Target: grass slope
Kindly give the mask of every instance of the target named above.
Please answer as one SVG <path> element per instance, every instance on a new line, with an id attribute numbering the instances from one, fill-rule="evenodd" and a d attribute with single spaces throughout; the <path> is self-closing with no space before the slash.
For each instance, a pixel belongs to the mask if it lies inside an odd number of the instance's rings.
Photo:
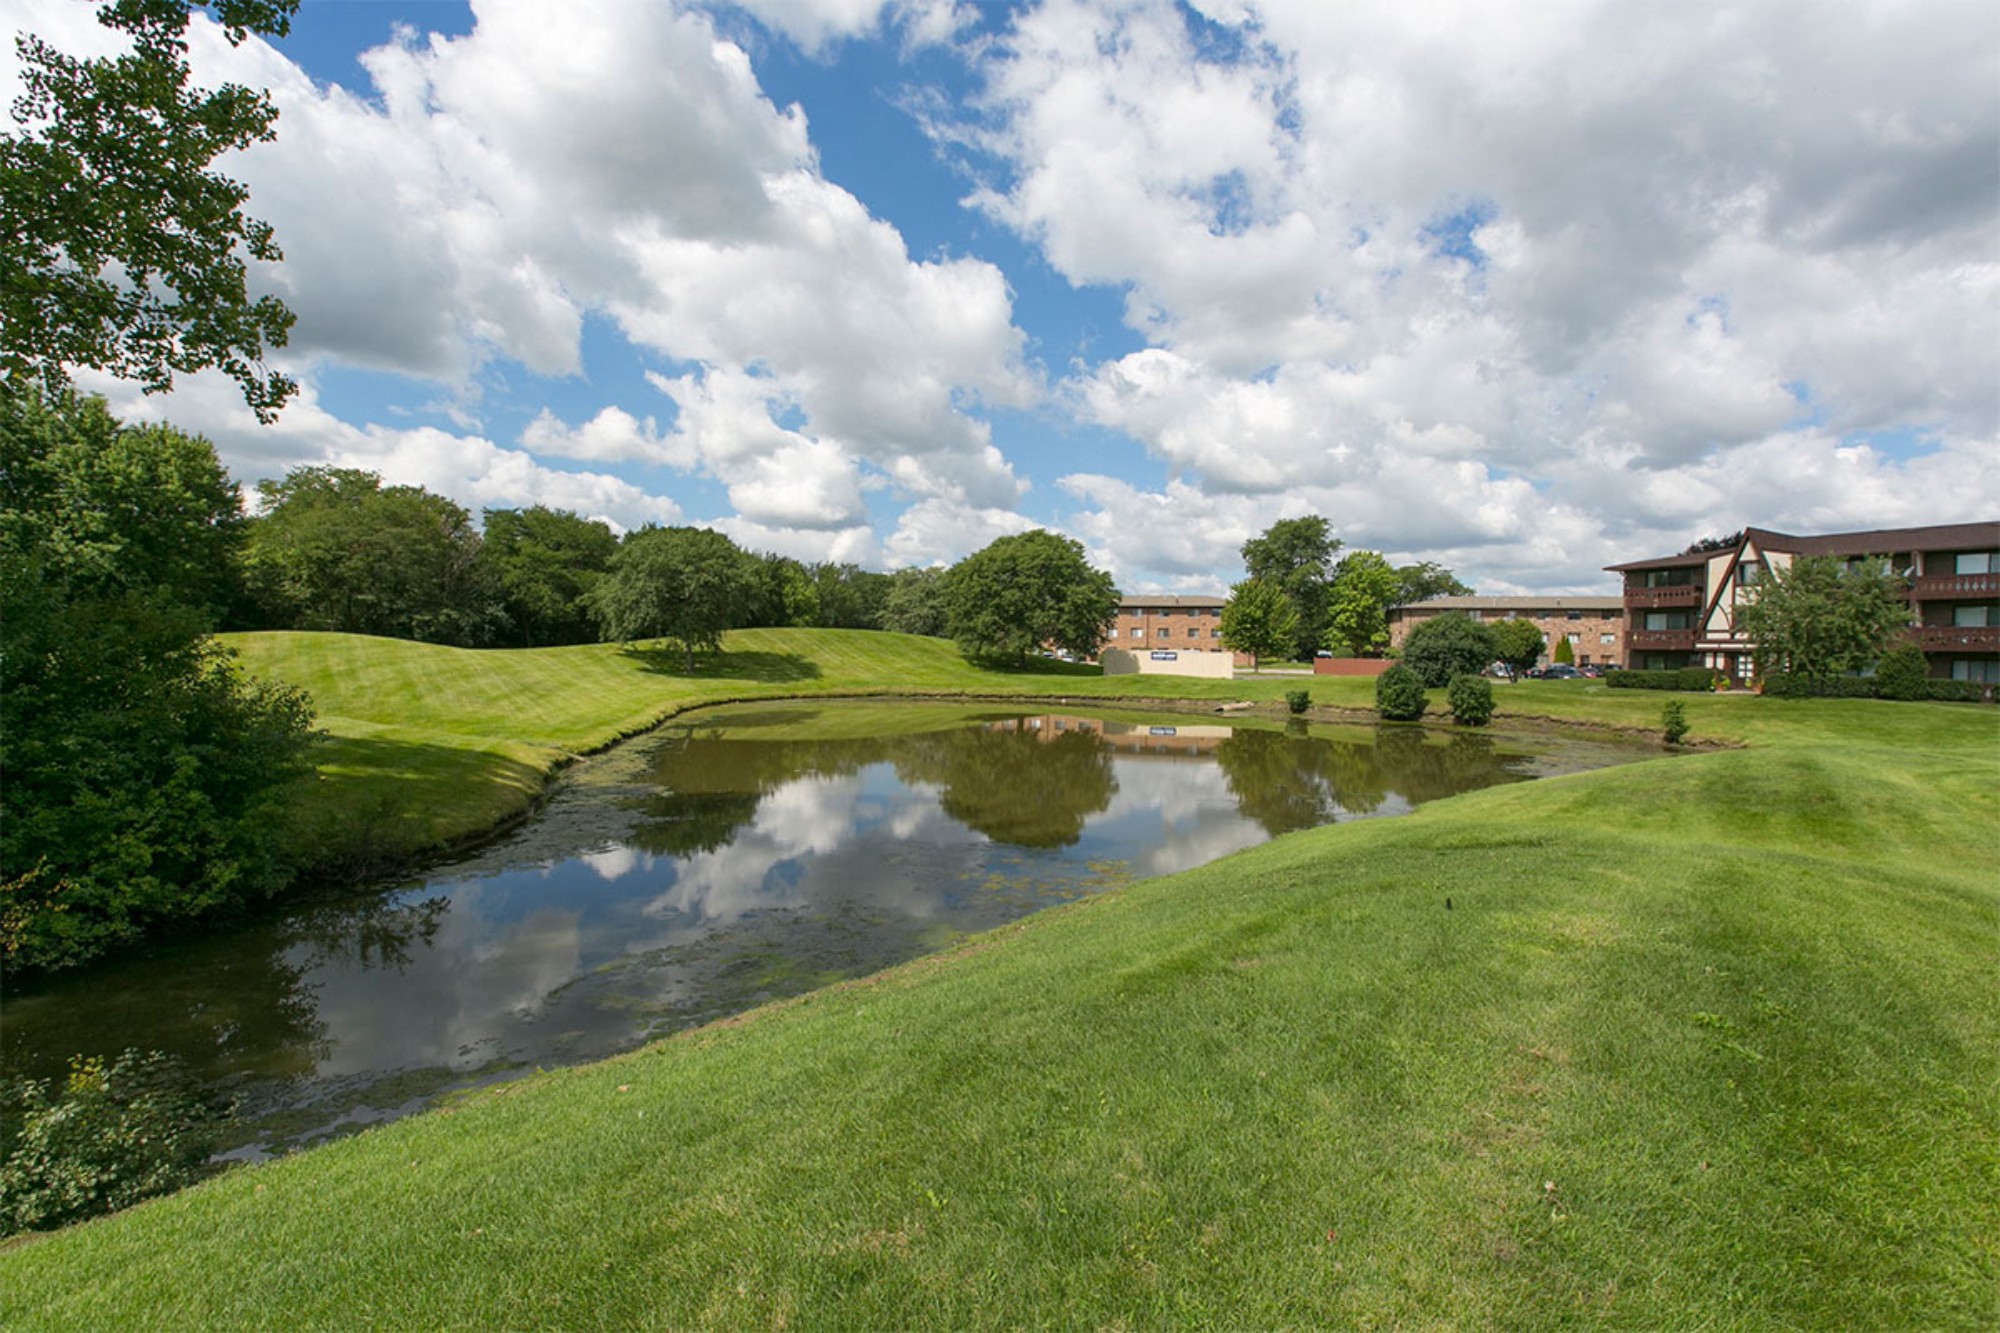
<path id="1" fill-rule="evenodd" d="M 2000 1008 L 1992 1000 L 2000 911 L 2000 715 L 1962 706 L 1691 699 L 1697 732 L 1752 741 L 1745 750 L 1671 758 L 1441 801 L 1406 819 L 1335 825 L 1035 917 L 937 956 L 588 1067 L 557 1071 L 0 1253 L 0 1323 L 8 1327 L 640 1327 L 1323 1326 L 1791 1328 L 1991 1328 L 2000 1197 Z M 1502 704 L 1636 723 L 1660 703 L 1521 687 Z M 609 661 L 597 705 L 564 704 L 568 739 L 654 704 Z M 900 671 L 918 689 L 957 688 L 942 661 Z M 455 735 L 443 708 L 419 729 Z M 1351 683 L 1314 681 L 1322 700 Z"/>

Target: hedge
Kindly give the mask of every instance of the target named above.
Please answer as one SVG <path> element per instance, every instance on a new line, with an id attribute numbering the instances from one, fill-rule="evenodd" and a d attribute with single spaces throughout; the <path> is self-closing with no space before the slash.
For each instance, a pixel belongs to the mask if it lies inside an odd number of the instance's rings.
<path id="1" fill-rule="evenodd" d="M 1608 687 L 1616 688 L 1709 692 L 1715 688 L 1716 674 L 1710 668 L 1691 668 L 1672 670 L 1620 670 L 1607 673 L 1602 679 Z"/>
<path id="2" fill-rule="evenodd" d="M 1784 673 L 1774 673 L 1763 678 L 1763 692 L 1767 697 L 1784 698 L 1828 697 L 1845 698 L 1882 698 L 1877 677 L 1839 676 L 1816 682 L 1809 679 Z M 1984 697 L 1984 687 L 1978 682 L 1947 679 L 1925 680 L 1927 700 L 1979 703 Z"/>

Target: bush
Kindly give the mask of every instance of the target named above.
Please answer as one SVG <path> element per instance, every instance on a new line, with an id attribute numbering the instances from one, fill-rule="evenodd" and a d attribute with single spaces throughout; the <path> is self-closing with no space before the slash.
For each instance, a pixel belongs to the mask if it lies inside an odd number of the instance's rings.
<path id="1" fill-rule="evenodd" d="M 19 1108 L 20 1126 L 0 1167 L 0 1233 L 49 1229 L 119 1209 L 188 1184 L 202 1176 L 218 1123 L 227 1113 L 185 1091 L 180 1065 L 163 1053 L 128 1050 L 107 1066 L 100 1058 L 75 1058 L 58 1096 L 49 1080 L 23 1080 L 10 1091 Z"/>
<path id="2" fill-rule="evenodd" d="M 1377 678 L 1376 697 L 1378 711 L 1383 719 L 1396 721 L 1412 721 L 1421 717 L 1428 707 L 1428 700 L 1422 679 L 1413 668 L 1399 664 L 1388 669 Z"/>
<path id="3" fill-rule="evenodd" d="M 1494 711 L 1493 695 L 1490 683 L 1482 677 L 1470 675 L 1460 675 L 1453 678 L 1448 686 L 1447 701 L 1454 721 L 1460 724 L 1474 726 L 1483 725 L 1489 721 Z"/>
<path id="4" fill-rule="evenodd" d="M 1492 631 L 1484 625 L 1458 613 L 1449 613 L 1423 620 L 1411 630 L 1403 646 L 1402 662 L 1417 673 L 1423 685 L 1429 688 L 1445 688 L 1454 675 L 1480 673 L 1499 655 Z"/>
<path id="5" fill-rule="evenodd" d="M 1574 649 L 1567 636 L 1559 636 L 1556 640 L 1553 655 L 1553 663 L 1567 665 L 1573 665 L 1575 660 Z"/>
<path id="6" fill-rule="evenodd" d="M 1295 715 L 1304 714 L 1310 707 L 1312 701 L 1310 691 L 1303 689 L 1287 691 L 1285 698 L 1291 713 Z"/>
<path id="7" fill-rule="evenodd" d="M 1688 733 L 1689 729 L 1684 704 L 1678 700 L 1671 700 L 1665 704 L 1662 714 L 1662 727 L 1664 740 L 1671 745 L 1678 745 Z"/>
<path id="8" fill-rule="evenodd" d="M 1876 692 L 1880 698 L 1906 701 L 1929 699 L 1930 695 L 1927 663 L 1921 650 L 1912 644 L 1902 644 L 1889 649 L 1878 662 L 1875 677 Z"/>
<path id="9" fill-rule="evenodd" d="M 1715 688 L 1716 674 L 1708 668 L 1692 667 L 1670 670 L 1653 671 L 1639 670 L 1620 670 L 1609 673 L 1602 679 L 1609 688 L 1709 692 Z"/>
<path id="10" fill-rule="evenodd" d="M 1872 678 L 1841 676 L 1816 679 L 1789 673 L 1772 673 L 1763 678 L 1763 692 L 1767 697 L 1788 698 L 1828 697 L 1837 698 L 1871 698 L 1877 696 L 1876 682 Z"/>
<path id="11" fill-rule="evenodd" d="M 1969 702 L 1980 702 L 1984 696 L 1984 690 L 1979 682 L 1950 679 L 1927 680 L 1928 698 L 1940 701 Z"/>

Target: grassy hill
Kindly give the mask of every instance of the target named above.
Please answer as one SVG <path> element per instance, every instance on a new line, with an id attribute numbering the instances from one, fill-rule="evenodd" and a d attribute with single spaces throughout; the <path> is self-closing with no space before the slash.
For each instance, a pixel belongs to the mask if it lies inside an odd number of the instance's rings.
<path id="1" fill-rule="evenodd" d="M 2000 1263 L 2000 1004 L 2000 711 L 1966 705 L 1690 698 L 1696 734 L 1748 744 L 1442 800 L 1407 818 L 1330 826 L 1025 920 L 947 952 L 589 1067 L 556 1071 L 0 1253 L 0 1325 L 12 1327 L 1271 1327 L 1990 1328 Z M 383 728 L 491 774 L 595 743 L 654 714 L 708 697 L 823 691 L 1128 692 L 1131 683 L 977 674 L 921 641 L 774 632 L 730 641 L 769 664 L 686 682 L 607 649 L 488 655 L 298 635 L 245 640 L 246 659 L 312 687 L 343 745 Z M 1552 683 L 1498 691 L 1503 710 L 1630 725 L 1656 723 L 1661 699 Z M 1367 683 L 1318 680 L 1320 702 L 1360 702 Z M 1279 694 L 1295 682 L 1237 682 L 1231 695 Z"/>

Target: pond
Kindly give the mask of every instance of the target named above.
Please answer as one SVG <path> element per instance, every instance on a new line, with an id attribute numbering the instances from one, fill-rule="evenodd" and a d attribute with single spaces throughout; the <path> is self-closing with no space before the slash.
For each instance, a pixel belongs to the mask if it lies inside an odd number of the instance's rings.
<path id="1" fill-rule="evenodd" d="M 688 1026 L 900 962 L 1026 913 L 1141 878 L 1186 869 L 1289 831 L 1344 819 L 1396 815 L 1439 796 L 1654 754 L 1634 745 L 1431 731 L 1410 727 L 1287 728 L 1269 722 L 945 705 L 814 703 L 721 708 L 691 715 L 574 768 L 535 819 L 477 854 L 404 883 L 275 915 L 8 996 L 1 1040 L 9 1075 L 56 1075 L 71 1054 L 113 1054 L 128 1046 L 169 1051 L 239 1103 L 237 1155 L 255 1156 L 416 1110 L 438 1094 L 541 1067 L 593 1060 Z"/>

